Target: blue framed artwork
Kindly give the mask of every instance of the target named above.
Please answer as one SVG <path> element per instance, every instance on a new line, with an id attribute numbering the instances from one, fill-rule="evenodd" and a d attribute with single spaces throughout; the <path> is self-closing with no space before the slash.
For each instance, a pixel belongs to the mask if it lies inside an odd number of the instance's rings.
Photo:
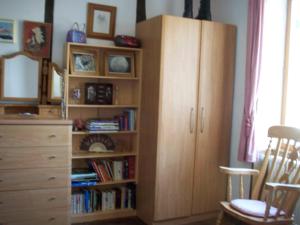
<path id="1" fill-rule="evenodd" d="M 6 19 L 0 19 L 0 42 L 9 43 L 15 43 L 16 24 L 14 20 Z"/>

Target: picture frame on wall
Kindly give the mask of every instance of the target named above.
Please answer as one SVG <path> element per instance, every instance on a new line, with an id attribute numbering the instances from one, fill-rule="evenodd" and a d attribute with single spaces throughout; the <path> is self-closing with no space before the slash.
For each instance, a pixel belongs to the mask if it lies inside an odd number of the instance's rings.
<path id="1" fill-rule="evenodd" d="M 117 8 L 113 6 L 103 5 L 98 4 L 88 3 L 88 7 L 87 26 L 87 37 L 94 38 L 112 40 L 114 39 L 115 33 L 116 16 Z"/>
<path id="2" fill-rule="evenodd" d="M 105 51 L 105 76 L 126 77 L 135 77 L 135 62 L 134 53 L 128 52 L 107 51 L 106 53 Z"/>
<path id="3" fill-rule="evenodd" d="M 16 22 L 15 20 L 7 19 L 0 19 L 0 42 L 3 43 L 16 43 Z"/>
<path id="4" fill-rule="evenodd" d="M 52 24 L 48 23 L 35 22 L 31 21 L 24 21 L 23 26 L 24 26 L 23 37 L 23 47 L 24 51 L 30 52 L 33 55 L 37 57 L 48 58 L 50 58 L 51 49 L 52 33 Z"/>
<path id="5" fill-rule="evenodd" d="M 99 74 L 99 54 L 97 50 L 89 49 L 72 49 L 71 51 L 70 64 L 70 72 L 71 74 L 80 75 L 89 75 L 98 76 Z"/>

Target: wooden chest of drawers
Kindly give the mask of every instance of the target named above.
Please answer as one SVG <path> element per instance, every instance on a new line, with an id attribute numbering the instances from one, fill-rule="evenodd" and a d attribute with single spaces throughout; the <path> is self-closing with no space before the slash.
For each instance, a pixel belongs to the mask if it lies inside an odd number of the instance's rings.
<path id="1" fill-rule="evenodd" d="M 71 160 L 71 134 L 72 130 L 70 121 L 56 120 L 0 120 L 0 225 L 70 225 L 70 202 L 71 190 L 70 186 Z"/>

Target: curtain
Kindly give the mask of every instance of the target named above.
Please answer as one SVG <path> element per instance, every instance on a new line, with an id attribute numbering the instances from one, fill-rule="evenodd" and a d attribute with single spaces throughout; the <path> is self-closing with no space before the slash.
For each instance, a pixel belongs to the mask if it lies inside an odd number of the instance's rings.
<path id="1" fill-rule="evenodd" d="M 245 85 L 244 111 L 241 130 L 239 147 L 238 160 L 246 162 L 255 162 L 257 158 L 256 150 L 255 145 L 255 125 L 256 107 L 258 96 L 258 90 L 260 75 L 261 56 L 262 48 L 263 25 L 264 7 L 264 0 L 248 0 L 248 29 L 247 34 L 248 38 L 247 43 L 246 74 Z"/>

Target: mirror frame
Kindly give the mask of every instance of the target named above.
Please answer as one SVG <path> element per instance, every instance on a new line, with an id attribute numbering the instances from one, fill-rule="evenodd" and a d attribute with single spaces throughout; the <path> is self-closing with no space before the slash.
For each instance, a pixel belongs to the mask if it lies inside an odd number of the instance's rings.
<path id="1" fill-rule="evenodd" d="M 41 86 L 42 66 L 42 58 L 36 57 L 27 52 L 23 51 L 22 51 L 11 54 L 0 56 L 0 83 L 1 81 L 0 90 L 0 100 L 5 101 L 25 102 L 35 102 L 39 103 L 39 102 L 41 98 Z M 9 97 L 5 97 L 4 94 L 4 74 L 5 60 L 9 60 L 20 55 L 22 55 L 26 57 L 32 59 L 30 60 L 38 61 L 39 66 L 38 71 L 38 97 L 36 98 L 27 98 Z"/>
<path id="2" fill-rule="evenodd" d="M 62 101 L 63 97 L 63 96 L 60 98 L 52 97 L 52 88 L 53 74 L 53 70 L 55 70 L 58 75 L 62 77 L 63 80 L 64 78 L 64 70 L 60 68 L 57 64 L 53 63 L 50 62 L 48 68 L 48 92 L 47 94 L 48 102 L 55 103 L 60 103 Z M 63 89 L 62 91 L 62 96 L 63 94 Z"/>

